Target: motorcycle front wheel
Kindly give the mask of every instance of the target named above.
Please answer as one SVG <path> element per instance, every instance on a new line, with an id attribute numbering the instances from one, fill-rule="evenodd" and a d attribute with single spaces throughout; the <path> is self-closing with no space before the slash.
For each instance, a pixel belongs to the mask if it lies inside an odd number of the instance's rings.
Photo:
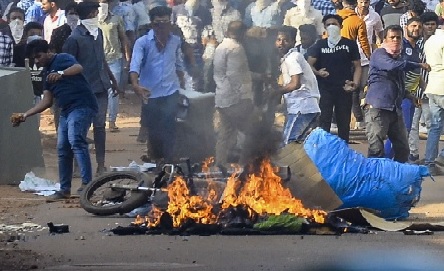
<path id="1" fill-rule="evenodd" d="M 136 172 L 112 172 L 103 175 L 90 182 L 80 194 L 80 205 L 86 211 L 95 215 L 102 215 L 122 214 L 127 213 L 146 203 L 151 193 L 150 191 L 129 190 L 113 187 L 113 185 L 117 186 L 121 185 L 142 186 L 149 186 L 150 182 L 149 177 L 147 174 Z"/>

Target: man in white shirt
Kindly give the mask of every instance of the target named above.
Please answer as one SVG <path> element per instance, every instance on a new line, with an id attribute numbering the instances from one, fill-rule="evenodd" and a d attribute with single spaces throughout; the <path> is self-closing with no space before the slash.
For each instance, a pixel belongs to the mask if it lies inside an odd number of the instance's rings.
<path id="1" fill-rule="evenodd" d="M 215 104 L 220 123 L 216 128 L 217 132 L 216 155 L 216 164 L 223 165 L 229 162 L 238 162 L 236 161 L 229 161 L 229 155 L 233 153 L 237 143 L 238 132 L 248 132 L 248 125 L 251 124 L 251 118 L 254 114 L 252 113 L 254 108 L 252 100 L 253 96 L 251 74 L 249 68 L 246 54 L 241 42 L 245 32 L 245 27 L 241 21 L 233 21 L 228 26 L 227 35 L 215 50 L 214 61 L 214 78 L 216 85 L 215 100 Z"/>
<path id="2" fill-rule="evenodd" d="M 51 40 L 51 36 L 54 29 L 66 23 L 66 18 L 64 10 L 61 10 L 58 6 L 60 0 L 42 0 L 42 10 L 47 14 L 44 21 L 44 39 L 49 43 Z"/>
<path id="3" fill-rule="evenodd" d="M 435 35 L 433 35 L 425 42 L 424 49 L 427 61 L 431 68 L 428 78 L 428 83 L 426 87 L 425 93 L 429 99 L 429 104 L 431 116 L 431 124 L 428 135 L 426 147 L 425 159 L 425 163 L 429 168 L 431 175 L 437 175 L 441 171 L 435 164 L 442 166 L 444 166 L 444 150 L 441 150 L 438 155 L 439 144 L 440 136 L 443 130 L 444 124 L 444 56 L 443 52 L 444 46 L 444 29 L 436 29 Z"/>
<path id="4" fill-rule="evenodd" d="M 284 128 L 284 144 L 288 144 L 292 142 L 303 142 L 307 134 L 315 125 L 320 114 L 319 101 L 320 95 L 316 78 L 310 66 L 302 54 L 298 52 L 294 47 L 297 33 L 297 29 L 290 26 L 283 26 L 278 29 L 278 33 L 275 45 L 280 54 L 281 58 L 282 85 L 276 89 L 278 94 L 284 96 L 287 107 L 287 116 Z"/>

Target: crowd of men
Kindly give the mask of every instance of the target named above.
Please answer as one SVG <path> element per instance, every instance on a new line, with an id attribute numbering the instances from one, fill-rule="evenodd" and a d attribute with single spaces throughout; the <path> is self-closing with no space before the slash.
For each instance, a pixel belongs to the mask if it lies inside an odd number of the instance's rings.
<path id="1" fill-rule="evenodd" d="M 30 62 L 36 105 L 14 121 L 15 125 L 55 104 L 54 113 L 57 117 L 59 164 L 61 191 L 53 196 L 53 200 L 63 199 L 70 195 L 74 156 L 79 166 L 82 183 L 80 190 L 92 179 L 91 163 L 87 149 L 87 130 L 92 122 L 98 175 L 105 171 L 106 120 L 110 132 L 117 132 L 118 95 L 128 78 L 134 91 L 142 100 L 141 127 L 138 141 L 148 141 L 149 156 L 154 160 L 173 160 L 179 95 L 178 90 L 185 87 L 188 77 L 192 89 L 201 92 L 215 92 L 217 123 L 216 163 L 223 165 L 231 161 L 230 154 L 240 145 L 243 137 L 248 137 L 249 127 L 259 116 L 272 127 L 276 100 L 283 98 L 286 106 L 286 118 L 281 144 L 301 143 L 311 129 L 318 126 L 327 131 L 336 124 L 339 138 L 349 142 L 352 113 L 356 119 L 356 129 L 365 129 L 369 144 L 368 157 L 388 157 L 403 163 L 420 161 L 418 150 L 419 132 L 423 122 L 429 131 L 425 156 L 425 162 L 433 174 L 439 174 L 444 162 L 444 151 L 438 154 L 438 145 L 444 122 L 444 93 L 442 89 L 444 30 L 440 30 L 443 2 L 411 0 L 404 2 L 398 0 L 311 0 L 197 0 L 177 1 L 151 0 L 134 2 L 110 0 L 71 2 L 61 9 L 59 0 L 20 0 L 0 5 L 5 9 L 5 20 L 0 28 L 0 66 L 24 66 L 26 57 Z"/>

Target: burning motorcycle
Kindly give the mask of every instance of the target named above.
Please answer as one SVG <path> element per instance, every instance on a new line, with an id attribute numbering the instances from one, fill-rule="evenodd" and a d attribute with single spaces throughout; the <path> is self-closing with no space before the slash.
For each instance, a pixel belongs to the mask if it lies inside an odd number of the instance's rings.
<path id="1" fill-rule="evenodd" d="M 141 219 L 146 228 L 155 229 L 161 228 L 178 229 L 186 225 L 217 225 L 230 228 L 234 225 L 247 225 L 251 227 L 259 221 L 274 216 L 285 216 L 305 218 L 311 221 L 324 222 L 327 213 L 319 209 L 315 210 L 304 207 L 301 200 L 294 198 L 289 189 L 283 186 L 283 182 L 290 179 L 291 175 L 288 167 L 273 167 L 269 160 L 245 167 L 231 166 L 226 169 L 219 167 L 208 167 L 207 162 L 202 165 L 191 165 L 188 159 L 183 164 L 165 164 L 157 174 L 153 173 L 116 172 L 106 175 L 95 180 L 86 187 L 80 199 L 81 205 L 86 211 L 98 215 L 107 215 L 117 213 L 126 213 L 151 201 L 153 207 L 147 216 Z"/>
<path id="2" fill-rule="evenodd" d="M 174 164 L 166 164 L 162 166 L 159 172 L 147 171 L 120 171 L 108 173 L 95 179 L 86 186 L 80 197 L 80 204 L 86 211 L 95 215 L 103 215 L 122 214 L 127 213 L 149 202 L 156 202 L 156 204 L 161 205 L 165 203 L 167 187 L 177 178 L 181 178 L 192 193 L 198 193 L 195 191 L 206 187 L 208 183 L 207 179 L 211 178 L 212 182 L 216 182 L 220 189 L 225 186 L 223 180 L 227 174 L 233 174 L 234 170 L 229 170 L 225 172 L 209 172 L 201 167 L 201 172 L 196 173 L 197 164 L 192 167 L 189 159 L 181 159 L 182 163 Z"/>

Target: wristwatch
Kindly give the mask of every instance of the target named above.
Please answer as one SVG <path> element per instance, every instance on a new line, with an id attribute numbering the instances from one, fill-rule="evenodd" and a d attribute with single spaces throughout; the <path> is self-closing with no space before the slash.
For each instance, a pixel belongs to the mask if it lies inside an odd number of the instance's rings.
<path id="1" fill-rule="evenodd" d="M 64 71 L 57 71 L 58 74 L 62 76 L 64 75 Z"/>

